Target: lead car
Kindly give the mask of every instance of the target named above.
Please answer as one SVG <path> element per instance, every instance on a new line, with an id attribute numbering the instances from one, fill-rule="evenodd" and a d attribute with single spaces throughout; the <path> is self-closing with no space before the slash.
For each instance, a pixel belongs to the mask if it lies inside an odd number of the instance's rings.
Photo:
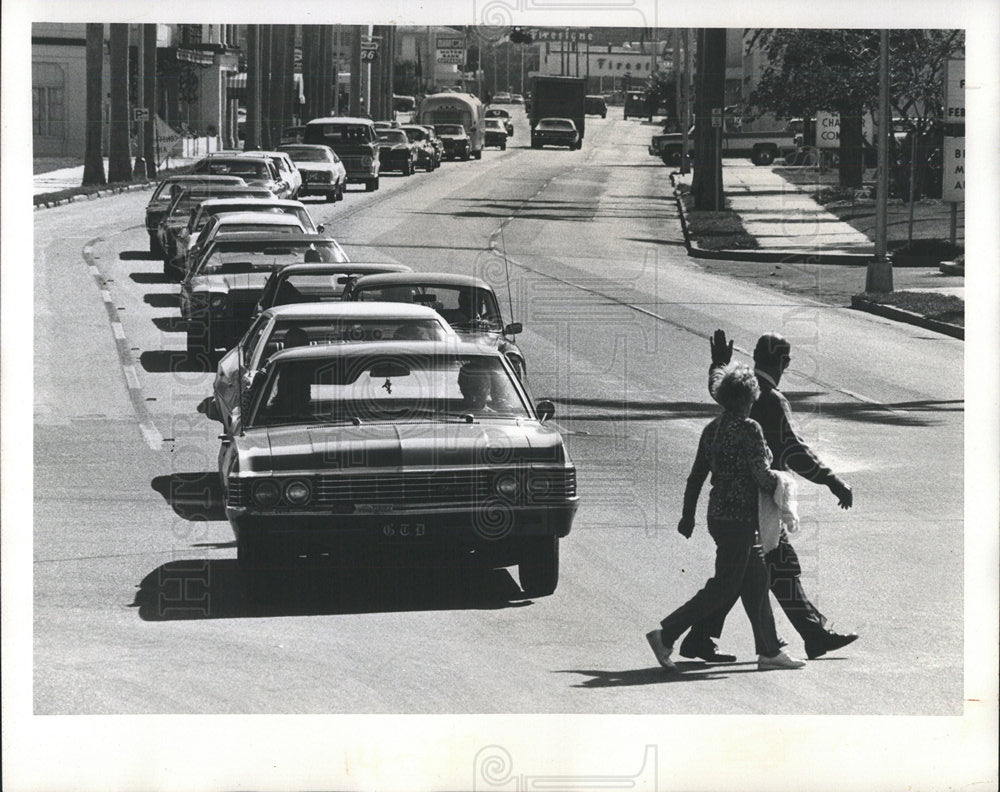
<path id="1" fill-rule="evenodd" d="M 226 490 L 226 512 L 235 534 L 239 567 L 251 595 L 260 595 L 313 559 L 392 545 L 432 550 L 432 558 L 445 554 L 465 555 L 489 568 L 516 565 L 525 596 L 546 596 L 556 589 L 559 573 L 559 540 L 569 534 L 578 503 L 575 469 L 559 431 L 546 421 L 555 412 L 551 401 L 532 402 L 502 354 L 473 343 L 451 340 L 365 343 L 297 348 L 276 353 L 255 377 L 246 395 L 245 424 L 236 423 L 224 440 L 219 470 Z"/>

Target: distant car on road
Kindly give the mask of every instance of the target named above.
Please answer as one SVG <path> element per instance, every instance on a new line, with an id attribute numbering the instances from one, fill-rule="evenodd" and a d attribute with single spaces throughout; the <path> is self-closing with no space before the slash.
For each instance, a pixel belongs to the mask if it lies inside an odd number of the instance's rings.
<path id="1" fill-rule="evenodd" d="M 437 556 L 465 557 L 489 568 L 516 564 L 525 597 L 547 596 L 557 589 L 559 573 L 559 539 L 569 534 L 578 504 L 576 472 L 559 431 L 546 421 L 555 412 L 551 401 L 534 404 L 499 352 L 450 340 L 330 344 L 284 349 L 271 355 L 244 396 L 246 411 L 223 441 L 218 460 L 226 513 L 236 538 L 237 564 L 249 595 L 267 597 L 279 581 L 295 579 L 297 568 L 358 548 L 400 552 L 417 561 L 421 547 Z"/>
<path id="2" fill-rule="evenodd" d="M 347 183 L 347 171 L 337 154 L 327 145 L 295 143 L 278 146 L 278 150 L 289 155 L 295 163 L 302 175 L 302 186 L 299 191 L 299 196 L 321 195 L 328 201 L 339 201 L 343 199 Z"/>
<path id="3" fill-rule="evenodd" d="M 488 147 L 495 146 L 502 150 L 506 149 L 507 140 L 508 136 L 501 119 L 497 118 L 487 118 L 484 122 L 484 145 Z"/>
<path id="4" fill-rule="evenodd" d="M 440 166 L 443 147 L 439 150 L 432 138 L 433 130 L 429 131 L 424 126 L 416 125 L 403 125 L 399 129 L 404 132 L 416 151 L 416 164 L 423 167 L 427 171 L 433 170 Z"/>
<path id="5" fill-rule="evenodd" d="M 171 201 L 179 189 L 202 184 L 212 184 L 234 186 L 246 186 L 246 182 L 241 177 L 223 176 L 178 175 L 165 178 L 158 183 L 146 206 L 145 223 L 149 240 L 149 249 L 151 254 L 162 258 L 163 252 L 157 231 L 159 225 L 166 213 Z"/>
<path id="6" fill-rule="evenodd" d="M 531 131 L 531 148 L 539 149 L 546 145 L 565 146 L 570 149 L 580 149 L 581 142 L 575 124 L 571 119 L 563 118 L 542 118 Z"/>
<path id="7" fill-rule="evenodd" d="M 221 155 L 213 155 L 196 162 L 192 169 L 192 173 L 201 174 L 240 176 L 248 185 L 265 187 L 277 197 L 286 198 L 291 196 L 292 189 L 290 183 L 282 178 L 275 164 L 266 157 L 246 156 L 241 154 Z"/>
<path id="8" fill-rule="evenodd" d="M 510 114 L 506 109 L 490 107 L 485 112 L 485 119 L 493 118 L 500 119 L 506 131 L 508 137 L 513 136 L 514 132 L 514 127 Z"/>
<path id="9" fill-rule="evenodd" d="M 338 116 L 313 119 L 307 123 L 302 142 L 329 146 L 339 156 L 347 171 L 348 183 L 364 183 L 368 192 L 379 189 L 379 159 L 374 124 L 370 119 L 364 118 Z"/>
<path id="10" fill-rule="evenodd" d="M 435 132 L 444 144 L 445 156 L 449 159 L 461 159 L 468 162 L 471 155 L 471 141 L 463 126 L 459 124 L 434 124 Z"/>
<path id="11" fill-rule="evenodd" d="M 590 114 L 599 115 L 604 119 L 607 114 L 607 107 L 605 99 L 603 95 L 585 95 L 585 113 Z"/>
<path id="12" fill-rule="evenodd" d="M 512 97 L 509 92 L 497 92 L 493 97 L 491 101 L 493 103 L 499 104 L 502 103 L 511 103 Z"/>

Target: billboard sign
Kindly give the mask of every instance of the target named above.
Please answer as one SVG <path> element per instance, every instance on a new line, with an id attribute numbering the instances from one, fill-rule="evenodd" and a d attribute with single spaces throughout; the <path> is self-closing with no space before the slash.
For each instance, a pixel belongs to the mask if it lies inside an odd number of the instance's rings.
<path id="1" fill-rule="evenodd" d="M 965 60 L 948 60 L 945 65 L 945 74 L 944 85 L 945 91 L 944 114 L 944 122 L 949 124 L 960 123 L 964 124 L 965 120 Z"/>
<path id="2" fill-rule="evenodd" d="M 942 199 L 947 202 L 964 203 L 965 173 L 964 169 L 965 151 L 965 137 L 945 137 L 942 151 L 943 155 L 943 168 Z"/>
<path id="3" fill-rule="evenodd" d="M 816 116 L 816 140 L 817 148 L 823 149 L 832 148 L 839 148 L 840 142 L 840 119 L 839 114 L 822 111 L 817 111 Z"/>
<path id="4" fill-rule="evenodd" d="M 466 56 L 464 48 L 458 48 L 444 49 L 438 48 L 436 55 L 436 62 L 439 64 L 465 64 Z"/>

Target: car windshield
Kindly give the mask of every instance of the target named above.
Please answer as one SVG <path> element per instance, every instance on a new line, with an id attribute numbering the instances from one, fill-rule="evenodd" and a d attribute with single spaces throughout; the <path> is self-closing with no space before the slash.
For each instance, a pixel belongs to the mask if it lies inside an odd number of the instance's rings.
<path id="1" fill-rule="evenodd" d="M 286 242 L 279 240 L 265 242 L 220 239 L 216 241 L 196 265 L 193 275 L 234 274 L 277 270 L 290 264 L 302 264 L 307 258 L 316 259 L 318 263 L 345 263 L 347 259 L 339 245 L 333 240 L 290 240 Z M 281 233 L 273 226 L 266 229 L 268 233 Z M 300 233 L 295 227 L 289 227 L 289 233 Z"/>
<path id="2" fill-rule="evenodd" d="M 307 126 L 305 133 L 306 141 L 341 143 L 367 143 L 372 141 L 372 127 L 360 124 L 312 124 Z M 316 132 L 316 127 L 320 128 Z"/>
<path id="3" fill-rule="evenodd" d="M 327 149 L 321 148 L 311 148 L 303 147 L 301 148 L 290 148 L 284 149 L 292 158 L 296 162 L 335 162 L 332 152 Z"/>
<path id="4" fill-rule="evenodd" d="M 498 109 L 491 109 L 486 112 L 486 117 L 505 118 L 509 118 L 509 114 L 506 110 Z"/>
<path id="5" fill-rule="evenodd" d="M 212 158 L 203 160 L 194 166 L 194 171 L 198 173 L 205 173 L 219 175 L 234 175 L 243 178 L 253 178 L 257 179 L 270 178 L 271 174 L 268 167 L 268 163 L 261 159 L 247 157 L 247 158 L 232 159 Z"/>
<path id="6" fill-rule="evenodd" d="M 260 302 L 262 309 L 279 305 L 340 300 L 349 282 L 367 274 L 380 271 L 379 269 L 361 264 L 352 266 L 348 265 L 320 273 L 313 273 L 301 271 L 275 274 L 265 286 Z"/>
<path id="7" fill-rule="evenodd" d="M 176 196 L 169 210 L 170 218 L 175 219 L 179 216 L 187 218 L 192 210 L 204 201 L 212 198 L 219 197 L 219 193 L 208 189 L 201 188 L 193 191 L 185 190 Z M 235 194 L 229 189 L 224 190 L 226 197 L 251 197 L 260 193 L 248 191 L 242 195 L 239 191 Z"/>
<path id="8" fill-rule="evenodd" d="M 188 189 L 211 184 L 231 186 L 240 186 L 246 184 L 242 178 L 234 176 L 232 177 L 213 177 L 202 180 L 187 179 L 179 180 L 173 180 L 167 179 L 160 182 L 155 189 L 149 202 L 169 202 L 175 194 L 173 187 Z"/>
<path id="9" fill-rule="evenodd" d="M 438 125 L 435 125 L 435 132 L 440 135 L 464 135 L 465 131 L 463 126 L 454 124 L 442 124 Z"/>
<path id="10" fill-rule="evenodd" d="M 537 128 L 562 131 L 574 131 L 575 127 L 572 121 L 561 119 L 542 119 L 537 123 Z"/>
<path id="11" fill-rule="evenodd" d="M 530 415 L 509 374 L 497 357 L 482 355 L 421 354 L 407 350 L 380 354 L 369 353 L 332 358 L 303 358 L 278 361 L 270 372 L 255 404 L 255 411 L 249 423 L 253 426 L 273 426 L 295 424 L 341 423 L 350 421 L 373 422 L 424 421 L 438 419 L 451 419 L 471 415 L 480 419 L 497 418 L 526 418 Z"/>
<path id="12" fill-rule="evenodd" d="M 491 129 L 502 130 L 504 129 L 502 122 L 498 119 L 486 119 L 485 123 L 486 127 Z"/>
<path id="13" fill-rule="evenodd" d="M 404 131 L 396 129 L 390 130 L 378 130 L 377 134 L 379 141 L 392 144 L 405 144 L 409 141 Z"/>
<path id="14" fill-rule="evenodd" d="M 413 128 L 405 128 L 402 130 L 410 141 L 421 141 L 427 139 L 427 134 L 425 130 Z"/>
<path id="15" fill-rule="evenodd" d="M 295 217 L 302 224 L 303 228 L 311 229 L 315 228 L 306 208 L 292 205 L 284 206 L 270 206 L 261 200 L 244 202 L 201 207 L 195 229 L 201 229 L 211 216 L 237 212 L 252 212 L 264 214 L 281 215 L 285 214 Z"/>
<path id="16" fill-rule="evenodd" d="M 393 317 L 360 317 L 352 318 L 281 317 L 272 324 L 270 336 L 255 338 L 255 345 L 262 345 L 258 366 L 262 365 L 273 354 L 284 349 L 300 346 L 315 346 L 338 343 L 353 343 L 369 341 L 412 340 L 438 341 L 447 339 L 448 335 L 437 320 L 429 318 L 421 319 Z"/>
<path id="17" fill-rule="evenodd" d="M 367 287 L 363 285 L 352 293 L 352 299 L 359 301 L 401 302 L 421 304 L 433 308 L 451 325 L 457 329 L 472 330 L 476 329 L 498 331 L 502 329 L 502 321 L 494 294 L 487 289 L 430 283 L 432 284 L 410 284 Z"/>

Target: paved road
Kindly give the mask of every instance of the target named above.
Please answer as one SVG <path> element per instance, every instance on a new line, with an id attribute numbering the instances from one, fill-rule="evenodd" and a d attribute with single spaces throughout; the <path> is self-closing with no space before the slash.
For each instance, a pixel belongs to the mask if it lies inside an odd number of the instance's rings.
<path id="1" fill-rule="evenodd" d="M 335 582 L 315 579 L 300 600 L 264 608 L 244 602 L 237 585 L 234 547 L 214 480 L 217 428 L 193 409 L 210 388 L 210 375 L 185 369 L 175 286 L 159 277 L 160 263 L 145 256 L 144 191 L 35 213 L 34 594 L 33 706 L 36 714 L 253 713 L 641 713 L 960 714 L 963 704 L 962 342 L 709 275 L 686 257 L 664 167 L 644 151 L 651 127 L 612 116 L 590 120 L 583 151 L 530 150 L 523 117 L 507 151 L 488 150 L 480 162 L 447 163 L 436 173 L 385 177 L 378 193 L 352 192 L 343 203 L 313 207 L 353 260 L 406 262 L 416 269 L 481 273 L 497 286 L 506 311 L 522 323 L 533 392 L 553 399 L 579 472 L 582 507 L 562 553 L 562 582 L 553 597 L 524 601 L 513 571 L 416 575 L 377 567 Z M 694 664 L 673 680 L 656 668 L 642 634 L 699 587 L 709 573 L 714 550 L 702 523 L 688 542 L 674 532 L 684 482 L 701 426 L 716 412 L 705 391 L 708 336 L 719 325 L 732 333 L 743 356 L 762 330 L 782 330 L 796 345 L 784 385 L 807 437 L 856 490 L 856 508 L 844 514 L 827 491 L 802 484 L 803 528 L 796 544 L 807 570 L 807 586 L 838 628 L 863 634 L 854 646 L 795 672 L 758 674 L 745 616 L 734 610 L 722 639 L 741 659 L 725 669 Z M 778 613 L 779 630 L 800 653 L 799 638 Z"/>

